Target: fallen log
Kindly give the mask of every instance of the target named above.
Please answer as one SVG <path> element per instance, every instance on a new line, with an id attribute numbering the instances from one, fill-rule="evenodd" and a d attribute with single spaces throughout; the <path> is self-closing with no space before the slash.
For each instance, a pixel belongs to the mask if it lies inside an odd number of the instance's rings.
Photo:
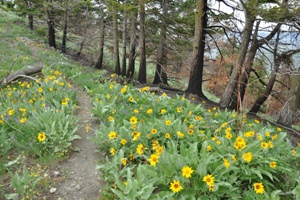
<path id="1" fill-rule="evenodd" d="M 37 73 L 41 72 L 41 71 L 43 67 L 41 66 L 29 66 L 25 68 L 23 68 L 8 75 L 2 79 L 1 79 L 0 83 L 1 87 L 4 87 L 8 85 L 15 80 L 19 79 L 20 77 L 25 78 L 23 77 L 33 79 L 30 75 L 33 75 Z"/>

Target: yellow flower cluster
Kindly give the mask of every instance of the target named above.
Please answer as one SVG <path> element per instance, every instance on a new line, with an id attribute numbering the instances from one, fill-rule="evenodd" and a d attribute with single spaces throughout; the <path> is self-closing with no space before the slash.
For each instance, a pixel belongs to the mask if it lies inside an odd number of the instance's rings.
<path id="1" fill-rule="evenodd" d="M 238 136 L 235 141 L 234 146 L 234 148 L 240 151 L 246 147 L 246 142 L 243 137 L 239 136 Z"/>

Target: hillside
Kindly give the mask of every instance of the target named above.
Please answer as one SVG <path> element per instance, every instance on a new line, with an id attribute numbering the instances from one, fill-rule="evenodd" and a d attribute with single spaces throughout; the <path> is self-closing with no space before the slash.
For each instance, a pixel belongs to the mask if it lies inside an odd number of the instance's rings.
<path id="1" fill-rule="evenodd" d="M 119 77 L 106 71 L 82 66 L 76 62 L 65 57 L 42 42 L 44 38 L 32 31 L 27 30 L 23 19 L 0 9 L 0 38 L 1 78 L 24 67 L 33 66 L 43 66 L 42 71 L 36 74 L 19 78 L 7 86 L 1 88 L 0 102 L 0 199 L 163 199 L 300 199 L 299 161 L 300 155 L 300 145 L 292 146 L 286 131 L 281 128 L 233 111 L 222 110 L 215 105 L 192 96 L 188 98 L 170 91 L 143 85 L 138 88 Z"/>

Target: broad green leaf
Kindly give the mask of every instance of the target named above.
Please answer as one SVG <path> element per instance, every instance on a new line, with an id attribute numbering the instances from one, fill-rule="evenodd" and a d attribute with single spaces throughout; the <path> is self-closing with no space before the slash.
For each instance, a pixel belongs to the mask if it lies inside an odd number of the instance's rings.
<path id="1" fill-rule="evenodd" d="M 270 198 L 272 200 L 280 200 L 280 196 L 279 195 L 281 191 L 282 190 L 276 190 L 272 192 Z"/>
<path id="2" fill-rule="evenodd" d="M 292 190 L 292 192 L 296 197 L 296 199 L 300 199 L 300 181 L 297 186 Z"/>
<path id="3" fill-rule="evenodd" d="M 143 199 L 149 199 L 149 198 L 152 194 L 152 193 L 155 188 L 156 187 L 151 186 L 154 184 L 149 184 L 151 185 L 146 185 L 145 188 L 144 186 L 140 192 L 141 193 L 140 198 Z"/>

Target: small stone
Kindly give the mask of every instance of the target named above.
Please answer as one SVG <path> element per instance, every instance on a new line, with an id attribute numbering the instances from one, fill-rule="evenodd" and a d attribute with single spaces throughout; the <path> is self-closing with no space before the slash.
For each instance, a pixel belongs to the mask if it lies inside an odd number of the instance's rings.
<path id="1" fill-rule="evenodd" d="M 76 185 L 76 189 L 79 190 L 81 189 L 80 185 Z"/>
<path id="2" fill-rule="evenodd" d="M 56 192 L 57 188 L 51 188 L 50 191 L 51 194 Z"/>
<path id="3" fill-rule="evenodd" d="M 59 173 L 61 172 L 57 171 L 52 172 L 54 173 L 54 176 L 59 176 L 61 174 Z"/>

